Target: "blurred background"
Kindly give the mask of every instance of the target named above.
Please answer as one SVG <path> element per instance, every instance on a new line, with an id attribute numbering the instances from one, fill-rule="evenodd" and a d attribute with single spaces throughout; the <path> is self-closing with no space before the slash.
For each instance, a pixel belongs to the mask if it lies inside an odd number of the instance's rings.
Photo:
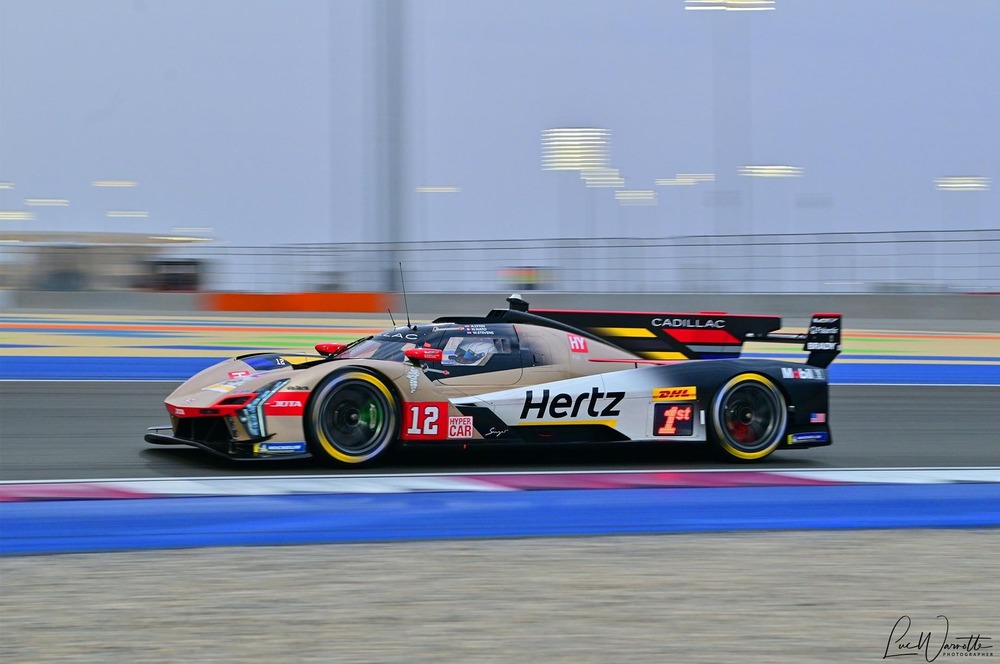
<path id="1" fill-rule="evenodd" d="M 0 288 L 9 292 L 157 291 L 289 293 L 398 291 L 401 262 L 407 289 L 420 292 L 480 293 L 516 289 L 584 293 L 1000 293 L 1000 205 L 993 185 L 1000 168 L 1000 90 L 1000 3 L 995 0 L 795 2 L 791 0 L 504 0 L 350 0 L 282 2 L 275 0 L 101 0 L 0 0 Z"/>

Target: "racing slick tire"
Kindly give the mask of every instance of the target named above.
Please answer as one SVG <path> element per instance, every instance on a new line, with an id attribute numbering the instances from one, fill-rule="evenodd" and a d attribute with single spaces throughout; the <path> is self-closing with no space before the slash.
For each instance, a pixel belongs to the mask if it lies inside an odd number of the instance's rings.
<path id="1" fill-rule="evenodd" d="M 782 392 L 770 379 L 758 374 L 744 373 L 731 378 L 715 395 L 711 408 L 710 438 L 724 456 L 742 461 L 754 461 L 762 459 L 772 453 L 779 445 L 786 431 L 788 414 L 786 400 Z"/>
<path id="2" fill-rule="evenodd" d="M 309 447 L 314 456 L 324 461 L 340 464 L 360 464 L 372 462 L 386 451 L 397 438 L 400 418 L 398 400 L 388 385 L 376 375 L 361 370 L 348 370 L 331 374 L 319 384 L 308 404 L 304 426 Z"/>

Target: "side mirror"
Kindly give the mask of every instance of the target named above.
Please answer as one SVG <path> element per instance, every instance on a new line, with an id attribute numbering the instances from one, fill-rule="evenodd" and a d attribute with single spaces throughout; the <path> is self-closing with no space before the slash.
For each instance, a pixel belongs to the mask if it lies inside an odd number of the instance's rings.
<path id="1" fill-rule="evenodd" d="M 422 361 L 433 362 L 439 362 L 442 360 L 443 354 L 442 350 L 434 348 L 412 348 L 404 351 L 404 354 L 407 358 L 416 362 Z"/>
<path id="2" fill-rule="evenodd" d="M 321 343 L 314 346 L 315 350 L 320 354 L 324 356 L 330 356 L 340 352 L 346 347 L 346 344 L 338 343 Z"/>

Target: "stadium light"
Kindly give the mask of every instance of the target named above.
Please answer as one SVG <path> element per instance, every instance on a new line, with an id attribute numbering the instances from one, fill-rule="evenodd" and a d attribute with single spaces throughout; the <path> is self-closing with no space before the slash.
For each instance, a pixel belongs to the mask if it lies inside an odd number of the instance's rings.
<path id="1" fill-rule="evenodd" d="M 775 0 L 685 0 L 685 10 L 743 11 L 767 11 L 775 9 Z"/>
<path id="2" fill-rule="evenodd" d="M 580 171 L 607 168 L 610 138 L 610 131 L 605 129 L 580 127 L 582 128 L 557 128 L 544 131 L 542 141 L 543 170 L 575 170 Z"/>
<path id="3" fill-rule="evenodd" d="M 936 188 L 948 191 L 986 191 L 990 189 L 991 180 L 989 177 L 977 176 L 946 176 L 935 180 Z"/>
<path id="4" fill-rule="evenodd" d="M 586 187 L 597 188 L 625 188 L 625 180 L 621 176 L 618 168 L 601 168 L 585 169 L 580 171 L 581 178 L 584 180 Z"/>
<path id="5" fill-rule="evenodd" d="M 148 218 L 149 214 L 147 211 L 131 210 L 109 210 L 106 214 L 107 217 L 112 218 Z"/>
<path id="6" fill-rule="evenodd" d="M 615 192 L 615 198 L 622 206 L 651 206 L 657 204 L 657 193 L 653 190 L 619 190 Z"/>
<path id="7" fill-rule="evenodd" d="M 785 165 L 747 165 L 739 168 L 739 174 L 744 176 L 757 177 L 801 177 L 803 169 L 801 167 Z"/>
<path id="8" fill-rule="evenodd" d="M 65 207 L 69 205 L 69 199 L 45 198 L 28 198 L 24 200 L 24 204 L 28 206 L 39 207 Z"/>
<path id="9" fill-rule="evenodd" d="M 107 188 L 133 188 L 138 186 L 137 181 L 131 180 L 98 180 L 92 182 L 92 187 Z"/>
<path id="10" fill-rule="evenodd" d="M 35 212 L 18 210 L 0 210 L 0 221 L 31 221 L 35 219 Z"/>
<path id="11" fill-rule="evenodd" d="M 715 182 L 715 173 L 679 173 L 673 178 L 662 178 L 654 180 L 654 184 L 658 186 L 690 186 L 698 184 L 700 182 Z"/>
<path id="12" fill-rule="evenodd" d="M 427 185 L 423 186 L 418 186 L 414 188 L 417 193 L 457 193 L 461 191 L 461 188 L 457 186 L 448 186 Z"/>

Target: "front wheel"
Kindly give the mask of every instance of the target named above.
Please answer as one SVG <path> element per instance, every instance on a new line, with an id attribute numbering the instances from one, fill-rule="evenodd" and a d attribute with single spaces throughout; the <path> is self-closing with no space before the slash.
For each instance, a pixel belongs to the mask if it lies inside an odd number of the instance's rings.
<path id="1" fill-rule="evenodd" d="M 307 438 L 314 454 L 322 459 L 348 464 L 358 464 L 371 461 L 383 453 L 397 438 L 399 420 L 397 400 L 387 385 L 376 376 L 363 371 L 349 370 L 331 375 L 322 382 L 313 395 L 308 406 L 305 427 Z"/>
<path id="2" fill-rule="evenodd" d="M 787 426 L 787 408 L 784 396 L 771 380 L 758 374 L 741 374 L 728 381 L 717 393 L 713 401 L 711 413 L 711 430 L 712 438 L 719 448 L 729 456 L 741 460 L 759 460 L 771 454 L 779 445 Z"/>

